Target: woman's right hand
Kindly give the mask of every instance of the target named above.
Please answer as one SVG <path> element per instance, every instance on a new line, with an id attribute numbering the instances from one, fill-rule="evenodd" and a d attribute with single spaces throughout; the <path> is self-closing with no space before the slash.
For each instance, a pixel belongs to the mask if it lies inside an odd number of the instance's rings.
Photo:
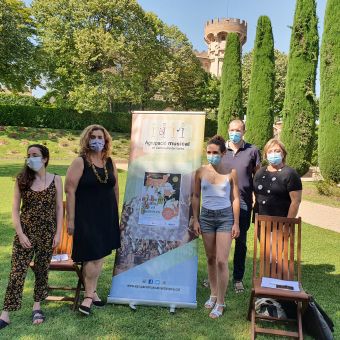
<path id="1" fill-rule="evenodd" d="M 201 233 L 200 225 L 198 221 L 199 220 L 195 220 L 193 224 L 193 231 L 196 236 L 199 236 Z"/>
<path id="2" fill-rule="evenodd" d="M 32 248 L 31 242 L 30 242 L 28 238 L 24 233 L 19 233 L 21 234 L 18 234 L 19 241 L 22 247 L 26 249 L 28 249 Z"/>
<path id="3" fill-rule="evenodd" d="M 68 225 L 67 227 L 67 231 L 68 235 L 73 235 L 74 233 L 74 226 L 72 225 Z"/>

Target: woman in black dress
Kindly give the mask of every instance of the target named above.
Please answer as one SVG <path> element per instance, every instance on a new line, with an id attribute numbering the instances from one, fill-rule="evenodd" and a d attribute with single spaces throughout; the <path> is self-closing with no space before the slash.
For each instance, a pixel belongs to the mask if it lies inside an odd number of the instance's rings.
<path id="1" fill-rule="evenodd" d="M 97 282 L 102 268 L 104 257 L 112 253 L 112 250 L 120 247 L 120 237 L 118 215 L 118 205 L 119 193 L 117 168 L 110 157 L 112 140 L 106 129 L 99 125 L 91 125 L 84 129 L 80 139 L 80 156 L 73 161 L 66 174 L 65 190 L 67 199 L 67 210 L 68 232 L 74 235 L 72 259 L 77 262 L 83 262 L 83 271 L 85 287 L 85 297 L 78 311 L 89 316 L 91 305 L 100 306 L 104 305 L 96 293 Z"/>
<path id="2" fill-rule="evenodd" d="M 302 190 L 302 185 L 300 177 L 294 169 L 286 165 L 285 161 L 287 153 L 284 144 L 278 140 L 272 139 L 267 142 L 264 148 L 264 157 L 268 160 L 268 165 L 261 168 L 257 171 L 254 177 L 254 189 L 256 200 L 254 211 L 261 215 L 278 216 L 292 218 L 296 217 L 301 200 Z"/>

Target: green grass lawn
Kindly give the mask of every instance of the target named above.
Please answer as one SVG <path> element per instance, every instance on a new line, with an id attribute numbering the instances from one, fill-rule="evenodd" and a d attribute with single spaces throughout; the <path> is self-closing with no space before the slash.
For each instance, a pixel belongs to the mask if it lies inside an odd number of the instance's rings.
<path id="1" fill-rule="evenodd" d="M 0 130 L 0 160 L 22 160 L 24 156 L 25 158 L 27 146 L 34 143 L 38 143 L 46 145 L 49 149 L 51 159 L 56 160 L 71 160 L 77 156 L 79 151 L 79 138 L 82 131 L 64 130 L 59 130 L 43 128 L 39 129 L 22 127 L 13 127 L 5 126 L 4 130 Z M 128 134 L 112 132 L 111 134 L 113 141 L 113 149 L 112 154 L 115 159 L 127 159 L 129 155 L 130 137 Z"/>
<path id="2" fill-rule="evenodd" d="M 332 194 L 328 196 L 322 195 L 319 194 L 315 184 L 318 182 L 303 182 L 303 192 L 302 199 L 321 204 L 334 207 L 340 208 L 340 187 L 333 187 Z"/>
<path id="3" fill-rule="evenodd" d="M 6 171 L 7 164 L 15 163 L 15 168 L 19 170 L 26 154 L 26 149 L 28 145 L 35 143 L 40 143 L 46 145 L 50 151 L 51 164 L 53 165 L 53 171 L 59 173 L 78 155 L 79 147 L 79 138 L 81 131 L 61 130 L 43 128 L 39 129 L 22 127 L 7 126 L 0 130 L 0 171 Z M 334 188 L 334 195 L 328 196 L 320 195 L 317 190 L 315 182 L 303 182 L 303 199 L 314 202 L 335 207 L 340 207 L 340 188 Z M 130 144 L 130 136 L 127 134 L 113 132 L 111 134 L 113 141 L 113 146 L 112 157 L 116 159 L 128 160 Z M 202 162 L 206 164 L 206 158 L 204 152 L 208 138 L 206 138 L 203 146 Z"/>
<path id="4" fill-rule="evenodd" d="M 227 312 L 218 320 L 209 320 L 208 312 L 202 307 L 210 292 L 200 285 L 206 274 L 205 257 L 202 243 L 200 241 L 197 296 L 198 308 L 194 310 L 187 309 L 177 310 L 175 315 L 170 315 L 167 308 L 153 307 L 138 307 L 134 313 L 127 306 L 109 305 L 102 309 L 93 309 L 93 315 L 87 318 L 71 311 L 68 303 L 47 303 L 43 305 L 47 318 L 46 322 L 39 326 L 31 325 L 31 315 L 32 293 L 34 281 L 30 270 L 26 281 L 22 309 L 12 314 L 12 325 L 1 332 L 0 339 L 167 339 L 249 339 L 250 333 L 250 324 L 246 319 L 249 297 L 249 292 L 251 277 L 253 241 L 253 228 L 249 230 L 247 268 L 244 281 L 247 289 L 244 295 L 236 295 L 230 288 L 226 296 Z M 340 234 L 322 229 L 322 238 L 320 238 L 320 229 L 311 225 L 303 224 L 302 257 L 303 261 L 302 270 L 304 288 L 313 295 L 319 303 L 329 314 L 336 326 L 335 338 L 340 338 L 340 311 L 339 298 L 340 276 Z M 1 308 L 10 269 L 11 246 L 14 234 L 14 230 L 11 224 L 10 214 L 14 182 L 12 178 L 20 168 L 20 163 L 0 162 L 0 292 Z M 99 295 L 105 298 L 108 294 L 110 288 L 114 256 L 108 256 L 98 286 Z M 70 273 L 50 273 L 50 283 L 71 285 L 75 283 L 75 275 Z M 68 163 L 56 162 L 49 169 L 65 176 Z M 119 172 L 119 180 L 122 198 L 126 179 L 126 172 Z M 271 338 L 258 336 L 258 340 Z M 229 262 L 230 268 L 232 268 L 232 261 Z"/>

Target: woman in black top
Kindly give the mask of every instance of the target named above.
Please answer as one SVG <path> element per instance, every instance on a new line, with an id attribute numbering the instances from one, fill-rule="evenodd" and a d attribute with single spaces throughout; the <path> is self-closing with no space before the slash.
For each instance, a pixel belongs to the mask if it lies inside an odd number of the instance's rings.
<path id="1" fill-rule="evenodd" d="M 84 263 L 83 270 L 85 289 L 85 297 L 78 310 L 87 316 L 90 312 L 91 303 L 98 307 L 104 305 L 96 293 L 97 282 L 102 268 L 104 257 L 112 253 L 112 250 L 120 247 L 120 237 L 118 215 L 118 202 L 119 196 L 117 168 L 110 157 L 112 140 L 106 129 L 99 125 L 90 125 L 83 131 L 80 141 L 80 157 L 76 158 L 68 169 L 66 177 L 65 188 L 67 199 L 67 210 L 68 232 L 74 235 L 72 257 L 74 261 Z"/>
<path id="2" fill-rule="evenodd" d="M 268 160 L 268 165 L 261 168 L 257 171 L 254 177 L 254 189 L 256 200 L 254 211 L 262 215 L 279 216 L 293 218 L 297 215 L 301 200 L 302 190 L 302 185 L 301 180 L 296 171 L 285 164 L 285 161 L 287 153 L 284 144 L 278 140 L 272 139 L 267 142 L 264 148 L 264 157 Z"/>

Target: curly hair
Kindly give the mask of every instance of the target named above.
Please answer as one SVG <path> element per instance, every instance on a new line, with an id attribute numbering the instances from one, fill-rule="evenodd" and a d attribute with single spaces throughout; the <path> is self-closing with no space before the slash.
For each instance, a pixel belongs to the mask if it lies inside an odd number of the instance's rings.
<path id="1" fill-rule="evenodd" d="M 21 192 L 29 189 L 32 185 L 35 178 L 35 171 L 34 171 L 28 167 L 26 161 L 25 162 L 24 166 L 21 171 L 16 177 L 18 184 L 19 189 Z M 42 158 L 47 160 L 46 161 L 44 165 L 46 169 L 47 165 L 48 167 L 49 159 L 49 150 L 46 146 L 39 144 L 32 144 L 27 147 L 27 154 L 29 150 L 29 149 L 33 147 L 35 147 L 39 149 L 42 155 Z"/>
<path id="2" fill-rule="evenodd" d="M 98 130 L 102 131 L 104 135 L 105 144 L 102 153 L 102 159 L 105 160 L 111 155 L 112 147 L 112 139 L 110 135 L 106 129 L 103 126 L 94 124 L 89 126 L 84 129 L 80 137 L 80 153 L 79 151 L 80 156 L 85 156 L 86 159 L 89 160 L 89 155 L 92 151 L 89 146 L 89 142 L 90 138 L 92 132 Z"/>
<path id="3" fill-rule="evenodd" d="M 223 153 L 226 151 L 226 146 L 225 144 L 226 142 L 223 137 L 219 135 L 214 135 L 207 143 L 207 145 L 209 145 L 213 144 L 219 146 L 220 151 Z"/>

